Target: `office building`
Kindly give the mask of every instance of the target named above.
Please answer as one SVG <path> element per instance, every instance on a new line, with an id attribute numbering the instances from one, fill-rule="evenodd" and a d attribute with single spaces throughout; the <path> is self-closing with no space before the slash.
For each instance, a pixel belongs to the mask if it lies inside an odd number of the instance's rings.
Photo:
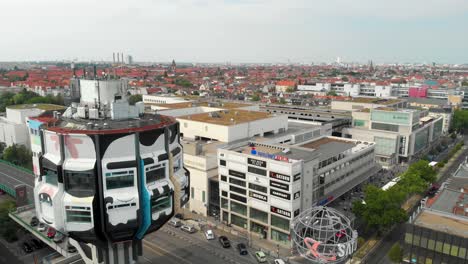
<path id="1" fill-rule="evenodd" d="M 316 205 L 326 205 L 369 177 L 379 169 L 374 160 L 374 143 L 327 136 L 317 138 L 294 145 L 272 144 L 251 141 L 224 149 L 218 149 L 218 164 L 221 216 L 221 220 L 247 232 L 254 236 L 258 236 L 278 243 L 286 247 L 290 247 L 289 234 L 291 220 L 302 211 Z"/>
<path id="2" fill-rule="evenodd" d="M 352 113 L 353 118 L 352 127 L 343 129 L 343 136 L 359 140 L 376 142 L 375 153 L 377 161 L 384 167 L 390 167 L 400 162 L 407 162 L 413 159 L 426 150 L 439 139 L 443 132 L 443 117 L 435 115 L 428 115 L 428 110 L 407 109 L 403 109 L 388 107 L 382 107 L 371 109 L 362 109 Z"/>

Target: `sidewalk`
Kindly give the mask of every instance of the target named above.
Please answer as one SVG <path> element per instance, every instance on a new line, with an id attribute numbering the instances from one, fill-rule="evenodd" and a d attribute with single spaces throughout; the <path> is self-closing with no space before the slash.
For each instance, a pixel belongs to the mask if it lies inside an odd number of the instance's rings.
<path id="1" fill-rule="evenodd" d="M 443 167 L 439 170 L 437 176 L 437 180 L 441 178 L 452 165 L 458 158 L 461 155 L 468 149 L 468 146 L 465 144 L 460 150 L 453 155 Z"/>

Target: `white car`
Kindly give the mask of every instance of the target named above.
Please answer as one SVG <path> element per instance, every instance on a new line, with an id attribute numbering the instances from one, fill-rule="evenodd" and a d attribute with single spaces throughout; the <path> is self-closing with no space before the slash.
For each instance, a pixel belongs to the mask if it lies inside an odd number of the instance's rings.
<path id="1" fill-rule="evenodd" d="M 275 259 L 274 262 L 274 264 L 285 264 L 284 260 L 280 259 Z"/>
<path id="2" fill-rule="evenodd" d="M 205 236 L 207 240 L 211 240 L 215 239 L 215 237 L 214 232 L 210 229 L 206 231 L 205 232 Z"/>
<path id="3" fill-rule="evenodd" d="M 45 231 L 46 229 L 46 225 L 43 223 L 39 223 L 37 230 L 41 232 Z"/>

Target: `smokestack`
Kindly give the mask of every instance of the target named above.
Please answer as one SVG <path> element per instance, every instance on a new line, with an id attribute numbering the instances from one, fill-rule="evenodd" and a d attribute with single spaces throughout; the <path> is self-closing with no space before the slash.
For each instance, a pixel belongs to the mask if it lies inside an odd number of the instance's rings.
<path id="1" fill-rule="evenodd" d="M 93 67 L 94 78 L 96 79 L 97 77 L 97 67 L 95 64 Z"/>
<path id="2" fill-rule="evenodd" d="M 118 52 L 117 55 L 117 63 L 120 63 L 120 57 Z"/>
<path id="3" fill-rule="evenodd" d="M 121 61 L 123 65 L 124 63 L 124 55 L 122 51 L 121 56 Z"/>
<path id="4" fill-rule="evenodd" d="M 115 52 L 113 52 L 113 62 L 115 65 Z"/>

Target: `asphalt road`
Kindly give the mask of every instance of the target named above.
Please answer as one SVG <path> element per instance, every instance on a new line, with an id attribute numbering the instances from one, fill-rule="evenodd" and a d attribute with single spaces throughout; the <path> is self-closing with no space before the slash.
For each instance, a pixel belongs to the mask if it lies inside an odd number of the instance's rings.
<path id="1" fill-rule="evenodd" d="M 218 237 L 215 230 L 216 239 L 208 241 L 204 236 L 203 232 L 198 232 L 193 234 L 189 234 L 171 226 L 166 226 L 154 233 L 147 235 L 143 243 L 143 256 L 139 261 L 139 263 L 192 264 L 216 264 L 221 263 L 240 264 L 257 263 L 253 256 L 254 252 L 250 251 L 248 256 L 240 256 L 236 248 L 236 244 L 231 241 L 232 247 L 226 249 L 222 248 L 217 239 Z"/>
<path id="2" fill-rule="evenodd" d="M 3 163 L 0 163 L 0 183 L 5 185 L 13 189 L 16 186 L 20 184 L 25 184 L 27 187 L 27 191 L 28 199 L 33 200 L 34 175 L 33 175 Z"/>
<path id="3" fill-rule="evenodd" d="M 0 263 L 21 263 L 21 261 L 15 256 L 11 253 L 9 249 L 5 247 L 1 242 L 0 245 Z"/>
<path id="4" fill-rule="evenodd" d="M 385 264 L 390 263 L 387 257 L 387 253 L 390 249 L 394 243 L 398 242 L 403 235 L 405 231 L 404 226 L 404 222 L 403 224 L 396 225 L 388 235 L 384 237 L 382 242 L 368 257 L 365 263 L 368 264 Z M 444 173 L 439 180 L 438 183 L 441 183 L 447 180 L 456 170 L 463 161 L 468 153 L 468 150 L 465 150 L 465 152 L 458 156 L 458 158 L 452 164 Z M 465 141 L 465 145 L 468 144 L 468 136 L 465 136 L 464 141 Z"/>

